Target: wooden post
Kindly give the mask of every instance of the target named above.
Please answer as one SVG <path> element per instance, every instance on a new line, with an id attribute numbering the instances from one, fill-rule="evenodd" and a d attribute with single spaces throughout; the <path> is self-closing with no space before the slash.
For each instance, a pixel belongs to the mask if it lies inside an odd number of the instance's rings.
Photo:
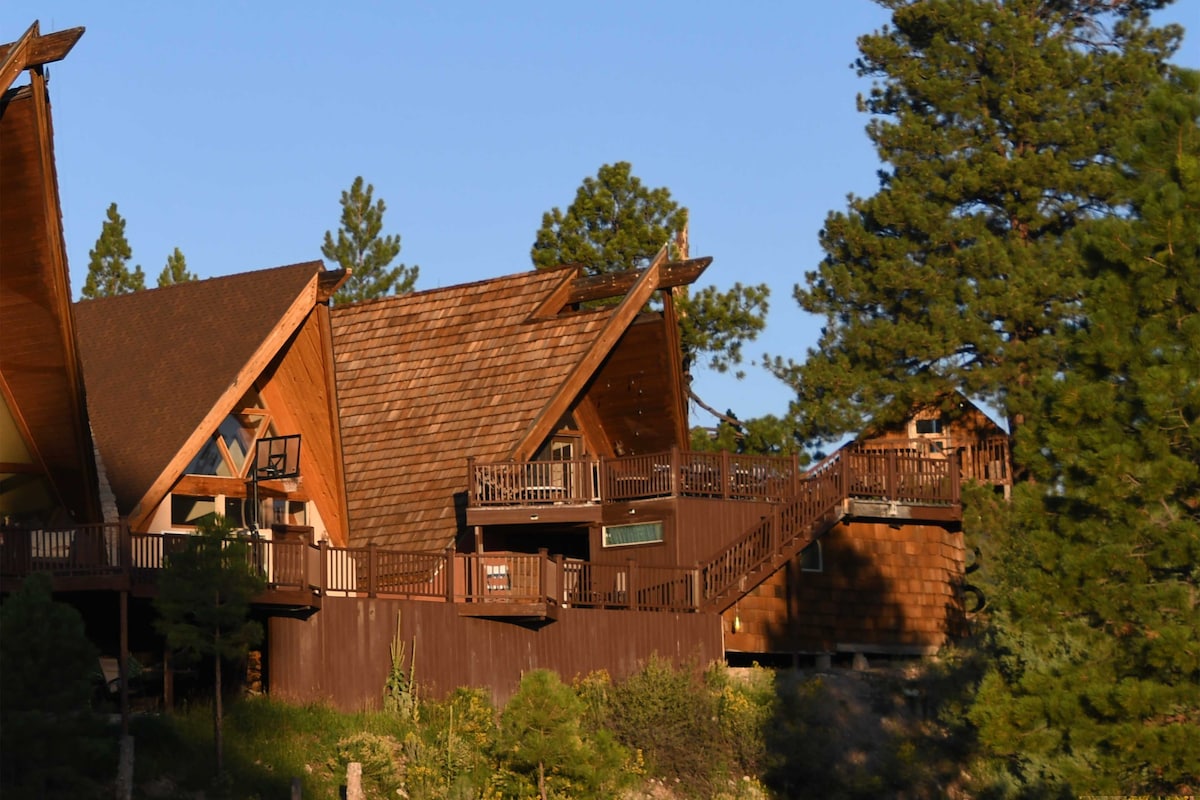
<path id="1" fill-rule="evenodd" d="M 377 597 L 378 591 L 378 551 L 377 544 L 373 541 L 368 544 L 368 597 L 373 598 Z"/>
<path id="2" fill-rule="evenodd" d="M 322 539 L 319 544 L 318 550 L 319 556 L 319 590 L 322 596 L 326 594 L 328 587 L 328 540 Z"/>
<path id="3" fill-rule="evenodd" d="M 130 711 L 129 706 L 128 653 L 129 637 L 128 614 L 128 591 L 122 590 L 119 594 L 119 657 L 118 661 L 120 688 L 121 733 L 123 739 L 129 736 L 129 723 Z"/>
<path id="4" fill-rule="evenodd" d="M 359 762 L 351 762 L 347 765 L 346 784 L 346 800 L 365 800 L 362 784 L 362 764 Z"/>
<path id="5" fill-rule="evenodd" d="M 633 558 L 629 558 L 627 564 L 627 602 L 629 609 L 634 610 L 638 609 L 636 586 L 637 563 Z"/>
<path id="6" fill-rule="evenodd" d="M 692 571 L 692 603 L 694 610 L 699 611 L 702 605 L 703 597 L 701 591 L 701 570 L 699 562 L 696 562 Z"/>
<path id="7" fill-rule="evenodd" d="M 677 445 L 672 445 L 671 449 L 670 460 L 671 471 L 670 476 L 670 489 L 672 497 L 678 497 L 680 494 L 680 474 L 681 466 L 680 451 Z"/>
<path id="8" fill-rule="evenodd" d="M 541 602 L 554 595 L 547 587 L 547 576 L 545 570 L 546 565 L 549 561 L 549 556 L 548 549 L 543 547 L 538 549 L 537 570 L 537 602 Z"/>
<path id="9" fill-rule="evenodd" d="M 898 454 L 895 449 L 888 449 L 886 458 L 885 499 L 897 500 L 897 466 Z"/>
<path id="10" fill-rule="evenodd" d="M 553 587 L 556 590 L 554 595 L 557 599 L 557 602 L 564 606 L 567 605 L 567 598 L 566 581 L 564 567 L 565 559 L 562 553 L 554 554 L 553 560 L 555 565 L 555 573 L 557 577 L 557 586 Z"/>
<path id="11" fill-rule="evenodd" d="M 132 547 L 131 536 L 127 518 L 121 517 L 118 524 L 119 528 L 118 537 L 119 541 L 120 565 L 123 571 L 128 575 L 132 572 Z"/>
<path id="12" fill-rule="evenodd" d="M 951 498 L 951 502 L 956 505 L 961 502 L 961 468 L 959 452 L 956 450 L 952 452 L 949 462 Z"/>
<path id="13" fill-rule="evenodd" d="M 477 499 L 475 475 L 475 456 L 469 456 L 467 460 L 467 507 L 473 507 Z"/>
<path id="14" fill-rule="evenodd" d="M 449 603 L 455 603 L 454 547 L 452 545 L 446 548 L 445 555 L 445 587 L 446 601 Z"/>
<path id="15" fill-rule="evenodd" d="M 723 450 L 721 453 L 721 473 L 722 497 L 728 500 L 732 477 L 730 467 L 729 452 Z"/>

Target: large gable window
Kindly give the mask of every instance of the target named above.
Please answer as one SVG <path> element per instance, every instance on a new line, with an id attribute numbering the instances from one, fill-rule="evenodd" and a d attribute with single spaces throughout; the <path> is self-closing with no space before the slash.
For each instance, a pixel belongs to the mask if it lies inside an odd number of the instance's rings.
<path id="1" fill-rule="evenodd" d="M 270 413 L 263 405 L 256 392 L 252 391 L 246 395 L 238 410 L 228 415 L 221 423 L 212 437 L 201 449 L 186 469 L 186 474 L 211 475 L 226 477 L 244 477 L 253 456 L 255 442 L 260 438 L 273 435 Z"/>

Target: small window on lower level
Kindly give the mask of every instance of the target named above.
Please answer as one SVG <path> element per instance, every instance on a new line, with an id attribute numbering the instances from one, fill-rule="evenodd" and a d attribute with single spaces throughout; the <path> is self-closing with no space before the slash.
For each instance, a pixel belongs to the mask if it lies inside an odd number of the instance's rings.
<path id="1" fill-rule="evenodd" d="M 801 572 L 823 572 L 823 555 L 820 541 L 811 544 L 801 551 L 800 562 Z"/>
<path id="2" fill-rule="evenodd" d="M 199 524 L 205 519 L 216 515 L 217 511 L 215 497 L 209 496 L 201 496 L 173 495 L 171 497 L 171 525 L 195 526 Z"/>
<path id="3" fill-rule="evenodd" d="M 661 521 L 643 523 L 605 526 L 603 530 L 603 547 L 609 547 L 663 542 L 663 525 Z"/>

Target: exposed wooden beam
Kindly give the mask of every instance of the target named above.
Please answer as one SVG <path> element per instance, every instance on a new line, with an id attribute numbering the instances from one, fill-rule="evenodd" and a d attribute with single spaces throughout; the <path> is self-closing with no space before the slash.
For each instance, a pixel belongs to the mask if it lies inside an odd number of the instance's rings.
<path id="1" fill-rule="evenodd" d="M 332 297 L 345 283 L 351 276 L 351 269 L 341 268 L 334 270 L 325 270 L 319 274 L 317 297 L 318 302 L 324 303 L 329 301 Z"/>
<path id="2" fill-rule="evenodd" d="M 567 296 L 564 305 L 592 301 L 625 295 L 643 275 L 643 271 L 631 271 L 576 278 L 572 283 L 571 290 Z M 661 272 L 655 289 L 661 289 L 692 284 L 712 262 L 711 256 L 678 262 L 661 264 Z"/>
<path id="3" fill-rule="evenodd" d="M 542 319 L 556 316 L 564 307 L 572 302 L 570 298 L 573 291 L 574 281 L 578 279 L 579 267 L 574 265 L 557 268 L 563 271 L 563 279 L 546 297 L 532 314 L 532 319 Z"/>
<path id="4" fill-rule="evenodd" d="M 529 459 L 571 405 L 598 368 L 659 287 L 662 269 L 665 265 L 667 250 L 663 248 L 648 268 L 637 274 L 636 281 L 616 308 L 595 340 L 569 374 L 552 399 L 542 410 L 509 456 L 514 460 L 523 461 Z"/>
<path id="5" fill-rule="evenodd" d="M 39 24 L 36 20 L 16 42 L 0 44 L 0 92 L 7 90 L 23 70 L 62 60 L 70 51 L 85 31 L 85 27 L 77 27 L 41 36 Z"/>

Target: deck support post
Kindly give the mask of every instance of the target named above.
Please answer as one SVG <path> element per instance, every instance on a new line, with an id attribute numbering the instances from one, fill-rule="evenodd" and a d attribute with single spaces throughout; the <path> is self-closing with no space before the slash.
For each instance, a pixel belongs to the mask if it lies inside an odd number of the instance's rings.
<path id="1" fill-rule="evenodd" d="M 680 496 L 680 478 L 681 466 L 680 451 L 677 445 L 672 445 L 670 453 L 670 464 L 671 468 L 670 481 L 670 490 L 672 498 Z"/>
<path id="2" fill-rule="evenodd" d="M 445 551 L 445 587 L 446 599 L 448 603 L 454 603 L 455 599 L 454 550 L 454 546 L 448 546 Z"/>
<path id="3" fill-rule="evenodd" d="M 638 608 L 636 585 L 637 567 L 637 561 L 631 558 L 627 561 L 627 603 L 630 610 L 637 610 Z"/>
<path id="4" fill-rule="evenodd" d="M 378 551 L 377 544 L 373 541 L 368 544 L 368 582 L 367 589 L 368 597 L 373 598 L 377 597 L 378 591 Z"/>
<path id="5" fill-rule="evenodd" d="M 319 543 L 318 549 L 319 559 L 319 591 L 322 596 L 326 594 L 328 587 L 328 540 L 322 539 Z"/>
<path id="6" fill-rule="evenodd" d="M 128 590 L 121 590 L 119 594 L 119 657 L 118 661 L 120 689 L 121 734 L 123 738 L 129 736 L 129 722 L 130 714 L 129 703 L 128 656 L 129 636 L 128 613 Z"/>

